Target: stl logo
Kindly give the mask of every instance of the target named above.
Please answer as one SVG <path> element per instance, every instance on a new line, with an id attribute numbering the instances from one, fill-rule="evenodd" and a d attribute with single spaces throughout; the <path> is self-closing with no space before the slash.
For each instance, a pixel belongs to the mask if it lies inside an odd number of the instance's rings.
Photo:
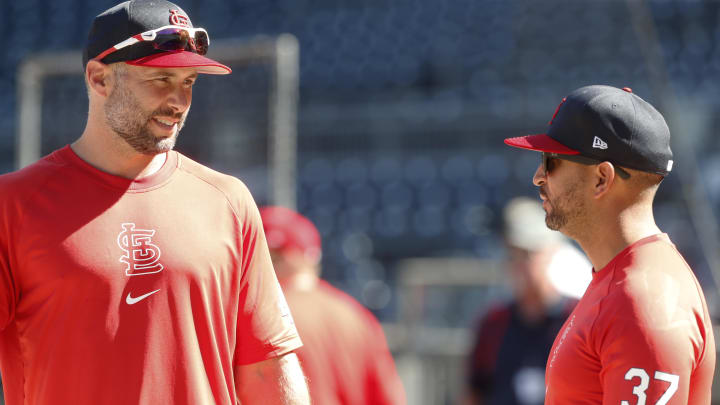
<path id="1" fill-rule="evenodd" d="M 136 229 L 134 223 L 122 223 L 123 231 L 118 235 L 117 242 L 119 246 L 125 253 L 118 261 L 126 264 L 125 272 L 127 276 L 132 276 L 156 273 L 162 271 L 164 267 L 159 262 L 161 252 L 158 246 L 152 243 L 152 238 L 155 234 L 155 230 Z"/>
<path id="2" fill-rule="evenodd" d="M 181 26 L 190 28 L 190 23 L 189 19 L 186 15 L 182 14 L 180 10 L 178 10 L 172 9 L 174 10 L 170 10 L 170 23 L 173 25 L 177 26 Z"/>

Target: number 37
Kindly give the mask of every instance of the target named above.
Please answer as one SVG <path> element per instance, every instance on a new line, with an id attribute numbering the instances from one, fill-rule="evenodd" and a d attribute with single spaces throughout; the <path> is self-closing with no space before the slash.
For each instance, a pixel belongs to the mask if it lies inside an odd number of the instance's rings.
<path id="1" fill-rule="evenodd" d="M 645 392 L 649 386 L 650 378 L 648 374 L 644 369 L 636 368 L 631 368 L 625 375 L 625 380 L 629 381 L 639 377 L 640 381 L 639 384 L 633 387 L 633 392 L 637 397 L 637 401 L 636 405 L 646 405 L 646 396 Z M 669 387 L 656 403 L 656 405 L 665 405 L 677 390 L 678 388 L 679 376 L 658 371 L 655 371 L 654 379 L 670 383 Z M 621 401 L 621 405 L 630 405 L 629 401 Z"/>

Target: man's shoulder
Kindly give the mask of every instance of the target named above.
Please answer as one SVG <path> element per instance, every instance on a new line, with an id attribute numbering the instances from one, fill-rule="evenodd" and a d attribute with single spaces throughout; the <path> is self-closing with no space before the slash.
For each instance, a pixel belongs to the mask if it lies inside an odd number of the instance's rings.
<path id="1" fill-rule="evenodd" d="M 679 252 L 668 238 L 664 237 L 643 244 L 632 249 L 616 266 L 615 273 L 608 283 L 608 294 L 603 307 L 610 312 L 622 313 L 623 317 L 653 315 L 670 314 L 689 309 L 702 311 L 704 306 L 704 297 L 692 270 Z"/>
<path id="2" fill-rule="evenodd" d="M 308 322 L 327 322 L 332 321 L 340 323 L 347 328 L 352 326 L 360 330 L 374 329 L 380 325 L 375 315 L 354 297 L 325 281 L 320 279 L 315 287 L 311 290 L 296 289 L 288 288 L 285 293 L 293 311 L 302 312 L 301 316 L 307 316 L 311 318 Z"/>
<path id="3" fill-rule="evenodd" d="M 476 323 L 480 329 L 494 328 L 502 326 L 503 330 L 513 316 L 513 314 L 516 310 L 516 301 L 512 300 L 501 300 L 491 304 L 487 309 L 480 314 L 479 319 Z"/>
<path id="4" fill-rule="evenodd" d="M 368 317 L 375 319 L 374 315 L 362 304 L 349 294 L 324 280 L 319 280 L 317 288 L 318 291 L 325 294 L 339 304 L 344 304 L 353 311 Z"/>
<path id="5" fill-rule="evenodd" d="M 649 278 L 657 278 L 669 276 L 673 278 L 686 278 L 692 274 L 692 271 L 687 263 L 681 254 L 667 236 L 668 235 L 657 235 L 649 240 L 639 244 L 631 249 L 618 263 L 617 267 L 624 273 L 628 280 L 643 283 Z"/>
<path id="6" fill-rule="evenodd" d="M 35 192 L 42 189 L 43 184 L 63 175 L 62 170 L 66 165 L 61 159 L 59 159 L 56 153 L 52 153 L 29 165 L 18 170 L 0 175 L 0 198 L 16 197 Z"/>
<path id="7" fill-rule="evenodd" d="M 205 183 L 209 186 L 218 190 L 226 195 L 244 195 L 249 194 L 248 188 L 241 180 L 234 176 L 220 172 L 195 161 L 179 152 L 174 152 L 178 154 L 179 165 L 179 169 L 185 173 Z"/>

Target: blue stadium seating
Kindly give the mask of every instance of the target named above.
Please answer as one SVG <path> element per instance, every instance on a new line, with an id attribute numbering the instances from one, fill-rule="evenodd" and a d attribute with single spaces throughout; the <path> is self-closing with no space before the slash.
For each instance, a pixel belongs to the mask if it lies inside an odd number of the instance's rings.
<path id="1" fill-rule="evenodd" d="M 388 270 L 396 260 L 413 255 L 465 254 L 490 257 L 498 254 L 498 215 L 503 203 L 516 194 L 535 195 L 530 179 L 539 161 L 536 155 L 503 150 L 502 138 L 542 130 L 562 97 L 573 88 L 596 82 L 630 87 L 651 102 L 662 104 L 657 93 L 626 1 L 525 0 L 489 1 L 455 0 L 447 3 L 428 0 L 362 1 L 321 0 L 313 2 L 293 0 L 177 1 L 191 13 L 196 24 L 208 27 L 213 39 L 291 32 L 301 45 L 301 102 L 299 124 L 299 208 L 316 222 L 324 238 L 326 275 L 340 285 L 352 286 L 358 265 L 343 247 L 345 239 L 362 233 L 374 244 L 372 256 Z M 16 73 L 19 61 L 33 52 L 80 48 L 92 17 L 113 4 L 114 0 L 5 1 L 1 29 L 6 45 L 0 49 L 0 172 L 11 171 L 16 127 Z M 705 107 L 712 118 L 720 104 L 720 55 L 718 22 L 720 2 L 653 0 L 648 2 L 670 86 L 680 100 L 691 99 Z M 658 218 L 678 234 L 678 243 L 700 274 L 708 271 L 687 214 L 680 194 L 662 194 Z M 693 145 L 714 207 L 720 206 L 718 140 L 705 136 L 707 144 Z M 58 122 L 65 112 L 54 110 L 42 119 Z M 682 187 L 672 176 L 667 180 L 675 187 Z M 715 128 L 712 120 L 703 131 Z M 311 114 L 322 106 L 324 114 Z"/>

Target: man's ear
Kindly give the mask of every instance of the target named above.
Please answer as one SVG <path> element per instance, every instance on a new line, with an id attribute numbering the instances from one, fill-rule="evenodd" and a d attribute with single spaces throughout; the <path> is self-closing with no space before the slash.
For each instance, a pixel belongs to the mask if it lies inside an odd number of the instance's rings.
<path id="1" fill-rule="evenodd" d="M 593 174 L 594 188 L 594 198 L 601 198 L 609 192 L 613 184 L 616 177 L 615 169 L 612 163 L 606 161 L 594 166 Z"/>
<path id="2" fill-rule="evenodd" d="M 89 90 L 102 96 L 103 97 L 107 97 L 110 92 L 110 76 L 112 75 L 112 71 L 109 66 L 98 61 L 90 60 L 86 66 L 85 77 Z"/>

